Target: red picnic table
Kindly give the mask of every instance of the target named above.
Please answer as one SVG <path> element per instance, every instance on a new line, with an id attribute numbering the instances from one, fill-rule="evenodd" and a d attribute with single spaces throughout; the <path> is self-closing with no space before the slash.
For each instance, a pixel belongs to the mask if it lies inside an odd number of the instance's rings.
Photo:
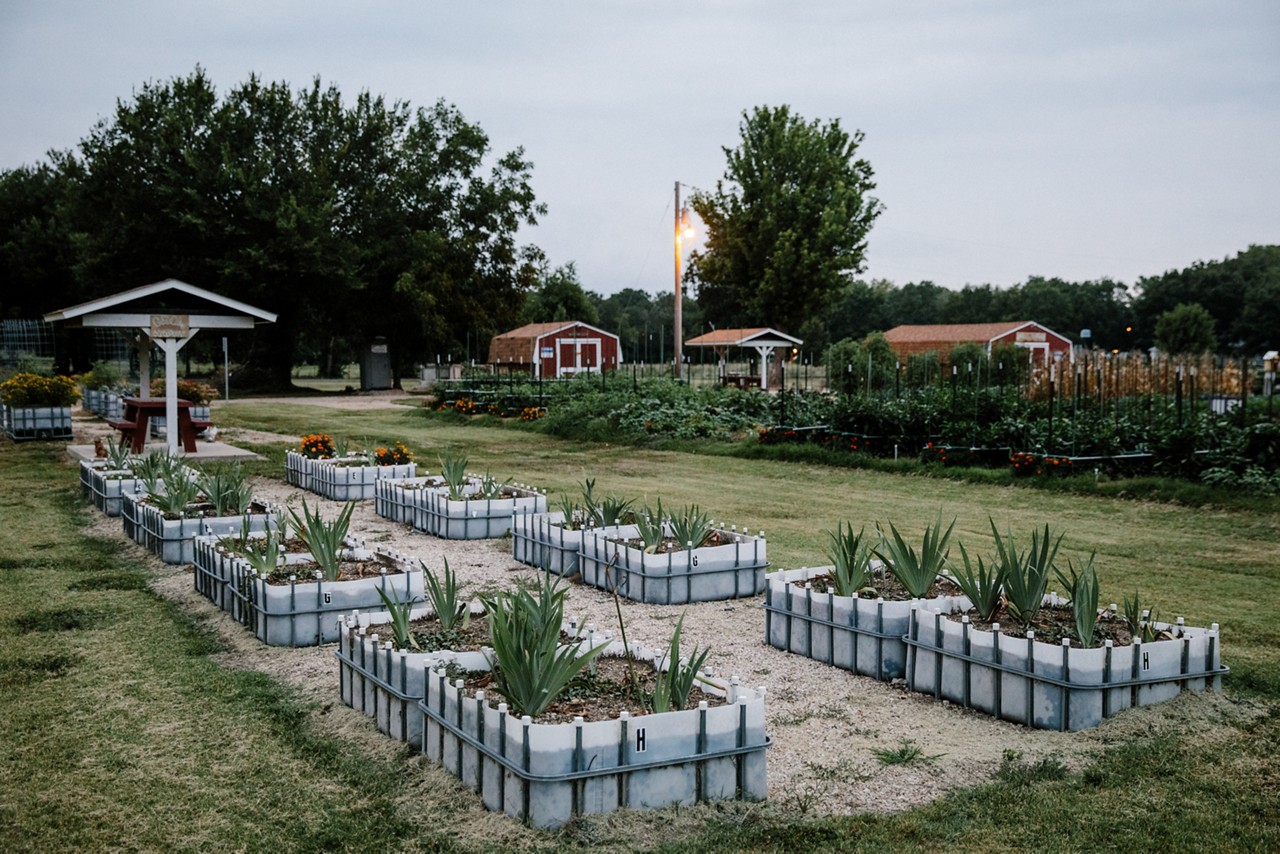
<path id="1" fill-rule="evenodd" d="M 124 397 L 124 418 L 110 418 L 106 419 L 111 426 L 121 432 L 122 443 L 128 443 L 133 453 L 141 453 L 144 449 L 149 430 L 149 420 L 156 416 L 164 417 L 166 412 L 166 402 L 164 398 L 146 398 Z M 176 401 L 178 408 L 178 433 L 184 449 L 191 453 L 196 452 L 196 433 L 210 426 L 208 421 L 194 421 L 191 416 L 192 402 L 180 399 Z"/>

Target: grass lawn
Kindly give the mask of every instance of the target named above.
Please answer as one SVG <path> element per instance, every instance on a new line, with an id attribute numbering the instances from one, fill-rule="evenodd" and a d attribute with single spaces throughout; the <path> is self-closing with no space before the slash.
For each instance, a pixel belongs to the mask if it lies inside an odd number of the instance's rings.
<path id="1" fill-rule="evenodd" d="M 674 505 L 696 502 L 732 524 L 766 531 L 775 567 L 822 563 L 823 530 L 843 520 L 871 527 L 877 520 L 917 534 L 942 511 L 971 552 L 990 548 L 988 516 L 1022 534 L 1046 522 L 1064 534 L 1064 556 L 1085 557 L 1096 549 L 1105 602 L 1139 590 L 1164 616 L 1222 625 L 1224 662 L 1232 667 L 1222 725 L 1174 730 L 1133 726 L 1095 764 L 1071 773 L 1052 761 L 1031 766 L 1010 756 L 998 780 L 899 815 L 817 819 L 788 813 L 772 801 L 585 819 L 555 834 L 531 831 L 476 808 L 474 797 L 419 757 L 371 737 L 344 739 L 334 721 L 353 713 L 336 704 L 308 700 L 256 673 L 228 669 L 217 663 L 218 640 L 147 586 L 161 572 L 118 535 L 86 536 L 85 527 L 99 517 L 79 499 L 77 476 L 57 445 L 0 443 L 0 722 L 0 845 L 5 851 L 114 848 L 150 849 L 581 850 L 878 850 L 958 848 L 964 850 L 1280 850 L 1280 670 L 1275 613 L 1280 521 L 1272 514 L 1204 510 L 792 463 L 602 445 L 578 446 L 519 430 L 449 424 L 408 409 L 340 410 L 300 403 L 291 407 L 236 402 L 219 409 L 219 424 L 294 435 L 319 430 L 374 444 L 403 440 L 429 469 L 445 446 L 467 450 L 474 469 L 563 491 L 590 475 L 601 490 Z M 270 456 L 260 471 L 282 477 L 284 444 L 257 447 Z"/>

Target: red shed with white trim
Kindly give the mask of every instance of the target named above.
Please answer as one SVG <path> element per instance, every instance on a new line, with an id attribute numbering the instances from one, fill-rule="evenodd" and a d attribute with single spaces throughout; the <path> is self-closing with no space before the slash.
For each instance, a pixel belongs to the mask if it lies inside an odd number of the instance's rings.
<path id="1" fill-rule="evenodd" d="M 547 378 L 570 376 L 580 373 L 616 369 L 619 363 L 620 343 L 618 336 L 580 321 L 560 321 L 530 324 L 493 337 L 490 344 L 489 365 L 531 372 L 531 376 Z"/>
<path id="2" fill-rule="evenodd" d="M 885 337 L 900 357 L 904 359 L 908 354 L 931 351 L 936 352 L 944 361 L 951 348 L 964 343 L 977 343 L 989 352 L 995 344 L 1011 344 L 1030 350 L 1034 361 L 1044 365 L 1050 357 L 1063 356 L 1074 362 L 1074 350 L 1071 340 L 1034 321 L 1008 321 L 992 323 L 916 325 L 901 325 L 886 332 Z"/>

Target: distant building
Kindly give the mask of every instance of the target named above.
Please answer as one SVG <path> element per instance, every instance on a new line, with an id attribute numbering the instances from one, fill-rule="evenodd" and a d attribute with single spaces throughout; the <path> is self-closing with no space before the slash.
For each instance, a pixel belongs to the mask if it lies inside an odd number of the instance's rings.
<path id="1" fill-rule="evenodd" d="M 933 351 L 944 359 L 953 348 L 961 344 L 972 343 L 980 345 L 989 353 L 994 345 L 1008 344 L 1028 349 L 1034 362 L 1043 364 L 1050 358 L 1062 356 L 1074 362 L 1074 348 L 1069 339 L 1033 321 L 1010 321 L 993 323 L 916 325 L 901 325 L 886 332 L 885 337 L 903 361 L 911 354 Z"/>
<path id="2" fill-rule="evenodd" d="M 530 324 L 493 337 L 491 341 L 488 362 L 495 367 L 528 371 L 533 377 L 553 378 L 617 368 L 620 354 L 620 344 L 618 336 L 577 320 Z"/>

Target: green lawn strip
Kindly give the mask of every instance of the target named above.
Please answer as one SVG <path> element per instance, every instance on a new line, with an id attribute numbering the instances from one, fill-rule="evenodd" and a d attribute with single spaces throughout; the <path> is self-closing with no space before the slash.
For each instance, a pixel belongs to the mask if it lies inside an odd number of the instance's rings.
<path id="1" fill-rule="evenodd" d="M 351 753 L 335 738 L 316 733 L 308 722 L 309 708 L 264 675 L 222 669 L 207 656 L 217 645 L 171 605 L 131 582 L 149 571 L 114 555 L 116 548 L 80 533 L 85 520 L 68 466 L 60 471 L 49 452 L 0 444 L 0 468 L 6 495 L 22 494 L 23 515 L 11 517 L 0 546 L 5 591 L 0 603 L 0 720 L 5 722 L 0 748 L 0 843 L 2 850 L 132 848 L 151 849 L 255 849 L 269 839 L 288 850 L 348 848 L 356 839 L 371 848 L 393 848 L 416 836 L 424 848 L 447 844 L 448 835 L 427 829 L 403 804 L 403 782 L 398 765 Z M 84 589 L 83 581 L 105 576 L 117 583 Z"/>

